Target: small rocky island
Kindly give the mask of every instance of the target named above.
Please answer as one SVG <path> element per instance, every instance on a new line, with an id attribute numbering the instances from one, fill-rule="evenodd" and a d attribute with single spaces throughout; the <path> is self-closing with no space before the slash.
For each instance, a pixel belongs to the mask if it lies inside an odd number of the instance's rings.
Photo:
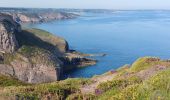
<path id="1" fill-rule="evenodd" d="M 69 45 L 66 40 L 60 37 L 52 35 L 52 34 L 43 30 L 37 29 L 27 29 L 23 30 L 21 29 L 21 25 L 14 21 L 12 16 L 8 14 L 1 13 L 0 16 L 0 70 L 0 74 L 15 77 L 20 80 L 27 83 L 37 83 L 52 82 L 60 79 L 65 71 L 68 71 L 74 68 L 79 67 L 92 65 L 96 63 L 96 61 L 91 59 L 85 58 L 83 54 L 77 52 L 69 49 Z"/>

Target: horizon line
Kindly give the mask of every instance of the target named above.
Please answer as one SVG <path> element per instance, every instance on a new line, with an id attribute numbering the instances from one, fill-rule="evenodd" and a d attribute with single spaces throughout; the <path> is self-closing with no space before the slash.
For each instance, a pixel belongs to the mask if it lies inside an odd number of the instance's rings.
<path id="1" fill-rule="evenodd" d="M 108 8 L 63 8 L 65 7 L 61 8 L 55 8 L 53 7 L 51 8 L 49 7 L 50 8 L 46 7 L 42 8 L 44 7 L 0 7 L 1 8 L 7 8 L 14 9 L 12 8 L 17 9 L 66 9 L 79 10 L 170 10 L 170 9 L 162 9 L 164 8 L 160 9 L 153 8 L 151 9 L 152 8 L 148 9 L 149 8 L 143 9 L 139 9 L 141 8 L 137 9 L 122 9 Z"/>

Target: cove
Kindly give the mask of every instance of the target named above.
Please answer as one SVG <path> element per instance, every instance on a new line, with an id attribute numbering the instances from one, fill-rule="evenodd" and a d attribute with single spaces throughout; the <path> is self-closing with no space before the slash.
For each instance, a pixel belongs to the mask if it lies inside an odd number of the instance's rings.
<path id="1" fill-rule="evenodd" d="M 166 10 L 144 10 L 140 11 L 119 11 L 99 12 L 77 12 L 81 15 L 78 18 L 66 20 L 54 21 L 45 23 L 37 24 L 29 24 L 27 27 L 44 29 L 45 30 L 55 34 L 64 38 L 68 41 L 71 49 L 76 49 L 76 50 L 84 53 L 97 54 L 105 53 L 108 56 L 100 57 L 93 57 L 99 61 L 96 65 L 82 68 L 73 70 L 67 73 L 66 72 L 66 76 L 73 77 L 86 77 L 88 78 L 97 75 L 102 74 L 110 70 L 115 69 L 122 66 L 126 64 L 132 64 L 137 58 L 145 56 L 150 56 L 159 57 L 163 59 L 167 59 L 170 58 L 170 11 Z"/>

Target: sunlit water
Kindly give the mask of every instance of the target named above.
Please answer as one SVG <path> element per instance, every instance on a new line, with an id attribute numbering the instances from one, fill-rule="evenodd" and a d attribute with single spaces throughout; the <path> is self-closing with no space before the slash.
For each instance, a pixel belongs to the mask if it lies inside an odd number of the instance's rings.
<path id="1" fill-rule="evenodd" d="M 147 56 L 153 56 L 160 57 L 164 59 L 170 58 L 170 11 L 115 11 L 111 13 L 94 13 L 90 12 L 86 13 L 81 13 L 81 16 L 75 19 L 68 20 L 56 21 L 40 24 L 35 24 L 28 26 L 46 30 L 57 35 L 65 38 L 69 43 L 71 49 L 75 49 L 82 52 L 96 54 L 105 53 L 108 55 L 104 57 L 94 57 L 99 61 L 96 65 L 74 70 L 66 74 L 72 77 L 91 77 L 94 75 L 102 74 L 110 70 L 115 69 L 125 64 L 130 64 L 140 57 Z"/>

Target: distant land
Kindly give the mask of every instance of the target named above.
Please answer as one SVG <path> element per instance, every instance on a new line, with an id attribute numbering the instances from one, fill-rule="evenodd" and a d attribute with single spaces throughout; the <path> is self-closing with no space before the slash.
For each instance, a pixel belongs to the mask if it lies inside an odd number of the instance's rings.
<path id="1" fill-rule="evenodd" d="M 34 23 L 45 22 L 55 20 L 69 19 L 76 18 L 78 15 L 79 17 L 79 15 L 69 12 L 61 11 L 63 10 L 51 9 L 40 9 L 24 8 L 0 8 L 0 12 L 3 13 L 10 15 L 14 18 L 14 20 L 20 23 Z"/>

